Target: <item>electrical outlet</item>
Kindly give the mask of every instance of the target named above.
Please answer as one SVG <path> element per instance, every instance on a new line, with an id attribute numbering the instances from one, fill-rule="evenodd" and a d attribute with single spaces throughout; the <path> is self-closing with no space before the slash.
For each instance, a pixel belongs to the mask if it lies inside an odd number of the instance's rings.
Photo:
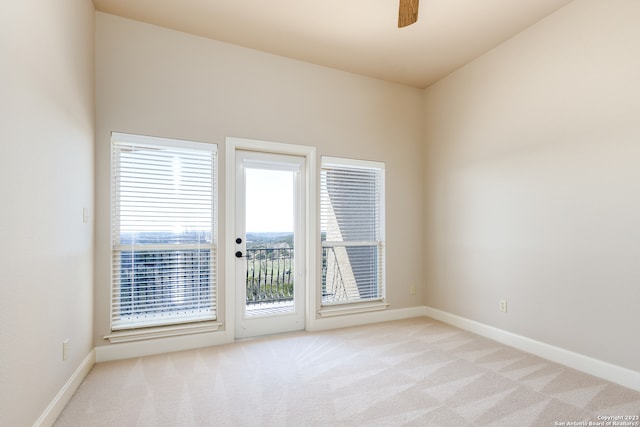
<path id="1" fill-rule="evenodd" d="M 507 311 L 507 300 L 504 299 L 499 301 L 499 310 L 506 313 Z"/>
<path id="2" fill-rule="evenodd" d="M 62 361 L 67 360 L 68 357 L 69 345 L 70 340 L 69 339 L 65 339 L 62 344 Z"/>
<path id="3" fill-rule="evenodd" d="M 416 286 L 411 286 L 410 289 L 410 295 L 415 295 L 416 293 Z"/>

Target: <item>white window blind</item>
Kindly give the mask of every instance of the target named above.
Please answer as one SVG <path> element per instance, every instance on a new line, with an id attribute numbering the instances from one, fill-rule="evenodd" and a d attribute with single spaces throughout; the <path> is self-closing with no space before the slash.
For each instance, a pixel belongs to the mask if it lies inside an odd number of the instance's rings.
<path id="1" fill-rule="evenodd" d="M 216 271 L 217 250 L 216 233 L 216 174 L 217 162 L 216 145 L 112 133 L 112 275 L 111 318 L 112 330 L 210 320 L 216 319 L 217 276 Z"/>
<path id="2" fill-rule="evenodd" d="M 380 163 L 323 157 L 321 175 L 321 236 L 323 253 L 322 258 L 322 304 L 326 305 L 378 300 L 385 299 L 384 278 L 384 164 Z"/>

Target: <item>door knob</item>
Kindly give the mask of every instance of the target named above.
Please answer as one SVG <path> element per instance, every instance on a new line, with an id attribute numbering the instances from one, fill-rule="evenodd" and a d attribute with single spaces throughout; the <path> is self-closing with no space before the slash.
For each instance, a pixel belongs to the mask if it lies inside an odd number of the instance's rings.
<path id="1" fill-rule="evenodd" d="M 236 253 L 235 251 L 235 255 L 238 259 L 239 258 L 243 257 L 243 253 L 241 251 L 237 251 Z"/>
<path id="2" fill-rule="evenodd" d="M 241 244 L 242 243 L 242 239 L 240 238 L 236 238 L 235 242 L 238 244 Z"/>

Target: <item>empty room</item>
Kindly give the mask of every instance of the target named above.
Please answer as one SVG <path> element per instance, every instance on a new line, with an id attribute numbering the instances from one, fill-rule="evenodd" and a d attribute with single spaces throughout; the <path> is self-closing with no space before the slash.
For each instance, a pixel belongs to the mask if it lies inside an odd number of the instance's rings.
<path id="1" fill-rule="evenodd" d="M 282 425 L 499 426 L 640 425 L 640 2 L 636 0 L 425 0 L 275 1 L 167 0 L 8 0 L 0 3 L 2 229 L 0 323 L 0 426 L 278 426 Z"/>

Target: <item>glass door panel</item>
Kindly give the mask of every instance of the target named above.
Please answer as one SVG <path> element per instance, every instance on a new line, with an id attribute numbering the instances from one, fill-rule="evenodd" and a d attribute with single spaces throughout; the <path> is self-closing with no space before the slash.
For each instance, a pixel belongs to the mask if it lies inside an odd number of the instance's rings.
<path id="1" fill-rule="evenodd" d="M 238 151 L 236 157 L 236 258 L 236 338 L 304 329 L 304 324 L 304 246 L 304 217 L 303 212 L 304 184 L 304 158 L 266 153 Z"/>

